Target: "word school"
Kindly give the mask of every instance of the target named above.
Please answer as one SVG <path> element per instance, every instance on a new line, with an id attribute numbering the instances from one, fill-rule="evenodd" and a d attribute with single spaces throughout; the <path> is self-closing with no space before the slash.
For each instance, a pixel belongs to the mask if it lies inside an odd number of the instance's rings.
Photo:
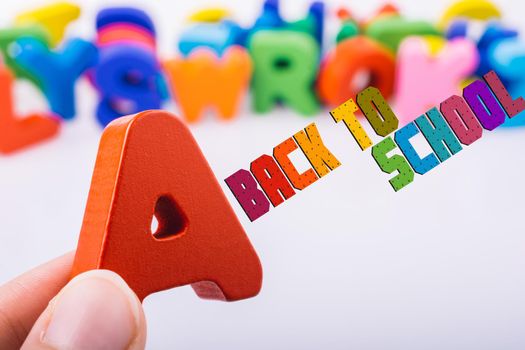
<path id="1" fill-rule="evenodd" d="M 356 101 L 350 99 L 330 112 L 335 122 L 344 124 L 362 150 L 372 147 L 371 154 L 381 170 L 388 174 L 396 174 L 389 181 L 395 192 L 413 182 L 415 173 L 423 175 L 463 149 L 463 145 L 470 145 L 482 137 L 483 129 L 491 131 L 504 123 L 507 117 L 513 118 L 525 109 L 525 100 L 521 97 L 513 99 L 495 72 L 491 71 L 483 76 L 483 80 L 476 80 L 463 89 L 463 96 L 453 95 L 440 103 L 439 110 L 436 106 L 398 130 L 399 120 L 379 90 L 374 87 L 369 87 L 357 94 Z M 272 156 L 264 154 L 250 163 L 250 170 L 240 169 L 226 179 L 226 183 L 250 220 L 254 221 L 269 211 L 271 203 L 274 208 L 296 194 L 296 189 L 301 191 L 342 164 L 324 144 L 314 122 L 274 148 Z M 287 155 L 298 148 L 300 148 L 312 167 L 300 174 Z M 420 132 L 433 150 L 428 155 L 420 156 L 410 140 Z M 383 138 L 380 142 L 374 145 L 356 116 L 356 112 L 361 112 L 370 124 L 375 133 Z M 396 149 L 400 150 L 402 154 L 387 155 Z M 388 136 L 395 131 L 394 137 Z"/>

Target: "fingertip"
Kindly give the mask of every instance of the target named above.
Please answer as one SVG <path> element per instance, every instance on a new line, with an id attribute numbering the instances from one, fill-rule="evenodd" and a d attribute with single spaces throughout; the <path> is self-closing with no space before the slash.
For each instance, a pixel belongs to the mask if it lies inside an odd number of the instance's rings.
<path id="1" fill-rule="evenodd" d="M 94 270 L 79 275 L 70 281 L 58 294 L 52 301 L 34 326 L 22 348 L 39 349 L 144 349 L 146 337 L 146 325 L 145 318 L 141 303 L 135 294 L 120 276 L 109 270 Z"/>

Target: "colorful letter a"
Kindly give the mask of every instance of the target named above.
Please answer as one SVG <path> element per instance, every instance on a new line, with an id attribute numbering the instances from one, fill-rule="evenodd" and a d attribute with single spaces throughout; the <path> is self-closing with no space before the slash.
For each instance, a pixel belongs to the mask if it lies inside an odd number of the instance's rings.
<path id="1" fill-rule="evenodd" d="M 259 260 L 243 229 L 194 139 L 182 122 L 168 113 L 160 111 L 148 111 L 116 120 L 107 127 L 102 136 L 73 269 L 73 276 L 91 269 L 110 269 L 121 275 L 141 299 L 152 293 L 170 288 L 191 284 L 197 294 L 203 298 L 232 301 L 255 296 L 261 288 L 262 272 Z M 158 229 L 151 228 L 154 216 L 158 222 Z"/>

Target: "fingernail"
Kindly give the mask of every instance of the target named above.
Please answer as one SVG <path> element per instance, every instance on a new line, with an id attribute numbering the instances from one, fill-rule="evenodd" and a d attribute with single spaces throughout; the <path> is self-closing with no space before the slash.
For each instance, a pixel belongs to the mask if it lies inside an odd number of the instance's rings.
<path id="1" fill-rule="evenodd" d="M 55 301 L 48 326 L 41 336 L 42 343 L 55 349 L 126 349 L 137 335 L 139 318 L 138 301 L 134 294 L 120 277 L 113 272 L 102 270 L 88 272 L 76 277 L 60 292 Z"/>

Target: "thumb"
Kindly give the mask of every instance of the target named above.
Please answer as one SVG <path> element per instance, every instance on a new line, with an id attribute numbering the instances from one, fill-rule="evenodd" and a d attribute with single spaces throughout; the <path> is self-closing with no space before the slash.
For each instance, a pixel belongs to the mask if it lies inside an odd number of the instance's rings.
<path id="1" fill-rule="evenodd" d="M 91 349 L 129 349 L 133 350 L 144 349 L 146 337 L 146 323 L 141 303 L 122 278 L 113 272 L 106 270 L 94 270 L 79 275 L 70 281 L 49 304 L 34 325 L 21 349 Z"/>

